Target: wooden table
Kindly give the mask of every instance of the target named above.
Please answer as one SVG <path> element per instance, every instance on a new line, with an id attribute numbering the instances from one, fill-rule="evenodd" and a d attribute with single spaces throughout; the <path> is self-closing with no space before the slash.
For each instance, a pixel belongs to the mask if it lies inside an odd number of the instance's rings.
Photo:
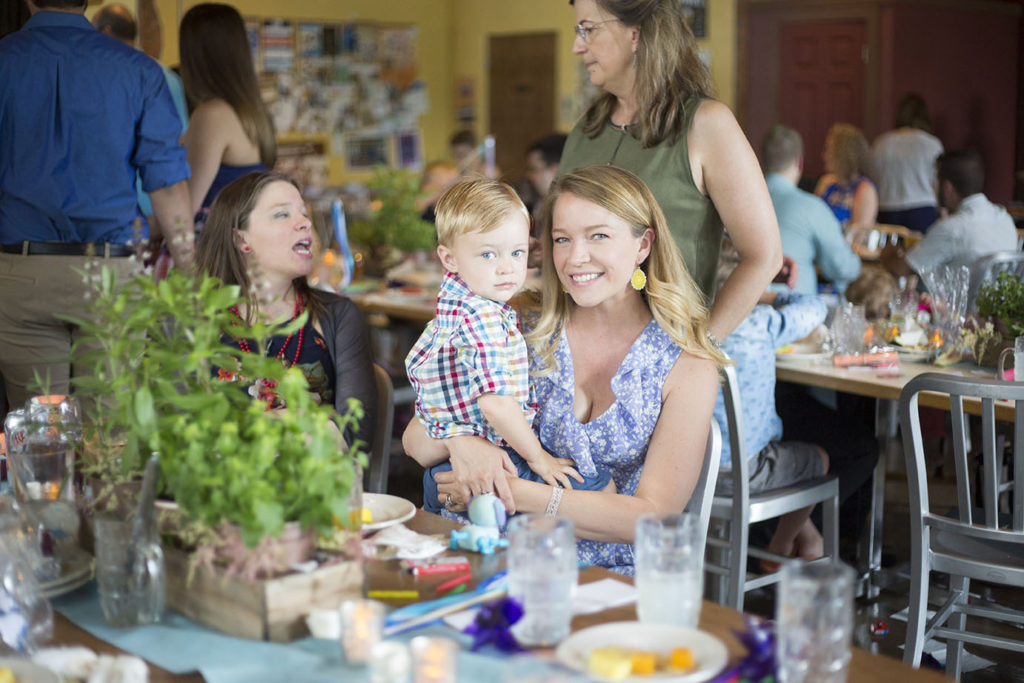
<path id="1" fill-rule="evenodd" d="M 849 679 L 850 683 L 899 680 L 903 683 L 936 683 L 947 680 L 938 672 L 923 669 L 915 670 L 898 660 L 853 648 Z M 423 598 L 432 598 L 433 589 L 445 576 L 418 578 L 398 569 L 398 562 L 369 560 L 366 564 L 368 589 L 419 590 Z M 742 630 L 744 626 L 741 613 L 726 607 L 705 601 L 702 607 L 700 628 L 720 638 L 728 649 L 731 663 L 744 654 L 746 650 L 732 634 L 733 629 Z M 55 617 L 56 625 L 54 643 L 65 645 L 80 644 L 102 653 L 116 654 L 121 651 L 74 626 L 58 613 Z M 576 616 L 572 622 L 572 631 L 610 622 L 636 620 L 635 603 L 591 614 Z M 439 517 L 419 510 L 408 526 L 422 533 L 446 535 L 456 524 Z M 474 571 L 474 584 L 504 567 L 504 552 L 489 556 L 467 553 Z M 150 680 L 155 683 L 203 681 L 200 674 L 174 675 L 150 665 Z M 601 568 L 589 567 L 580 572 L 580 583 L 586 583 L 610 577 L 631 584 L 631 580 Z M 540 650 L 537 655 L 551 657 L 551 650 Z M 396 607 L 404 601 L 386 601 Z"/>
<path id="2" fill-rule="evenodd" d="M 890 447 L 902 449 L 902 445 L 897 438 L 899 396 L 904 386 L 913 378 L 924 373 L 939 372 L 962 376 L 993 378 L 995 373 L 991 369 L 964 365 L 945 367 L 924 363 L 901 363 L 895 372 L 863 367 L 839 368 L 826 361 L 780 359 L 776 363 L 776 379 L 806 386 L 835 390 L 876 399 L 875 430 L 881 453 L 874 474 L 870 522 L 862 550 L 862 561 L 866 561 L 865 592 L 868 597 L 877 597 L 879 588 L 875 580 L 881 569 L 882 536 L 887 456 Z M 925 391 L 919 397 L 919 405 L 949 410 L 949 395 Z M 994 406 L 997 420 L 1010 422 L 1014 421 L 1014 403 L 1009 401 L 1000 401 Z M 965 399 L 965 411 L 980 415 L 980 401 Z"/>

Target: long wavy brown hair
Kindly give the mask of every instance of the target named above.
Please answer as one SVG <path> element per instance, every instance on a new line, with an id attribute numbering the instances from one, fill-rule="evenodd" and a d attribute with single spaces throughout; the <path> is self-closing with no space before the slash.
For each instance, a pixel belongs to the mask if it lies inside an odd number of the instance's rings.
<path id="1" fill-rule="evenodd" d="M 254 172 L 237 179 L 226 186 L 215 198 L 197 244 L 196 269 L 199 274 L 205 273 L 216 277 L 226 284 L 238 285 L 247 304 L 246 322 L 251 324 L 255 321 L 259 306 L 258 272 L 252 272 L 237 244 L 234 230 L 248 230 L 250 217 L 264 189 L 274 182 L 286 182 L 299 189 L 297 183 L 287 175 L 274 172 Z M 322 302 L 313 295 L 305 277 L 297 277 L 292 282 L 292 286 L 308 307 L 314 322 L 325 313 Z"/>
<path id="2" fill-rule="evenodd" d="M 683 351 L 697 357 L 713 360 L 720 365 L 726 362 L 726 356 L 708 338 L 709 313 L 700 290 L 688 272 L 659 205 L 645 183 L 633 173 L 614 166 L 602 165 L 581 168 L 554 181 L 544 203 L 541 242 L 544 250 L 539 311 L 527 311 L 527 315 L 536 316 L 536 323 L 525 337 L 540 361 L 541 375 L 553 371 L 553 355 L 561 328 L 567 322 L 570 309 L 569 296 L 563 293 L 554 265 L 552 251 L 553 207 L 562 195 L 569 194 L 593 203 L 611 212 L 629 225 L 633 236 L 639 239 L 649 227 L 655 235 L 650 253 L 640 266 L 646 273 L 647 283 L 643 291 L 644 299 L 657 323 Z"/>
<path id="3" fill-rule="evenodd" d="M 276 145 L 273 125 L 260 94 L 249 43 L 241 15 L 230 5 L 215 3 L 201 3 L 189 9 L 182 19 L 179 36 L 182 82 L 191 107 L 213 99 L 224 99 L 237 115 L 247 136 L 258 146 L 262 163 L 269 168 L 276 161 Z"/>
<path id="4" fill-rule="evenodd" d="M 639 42 L 636 53 L 634 88 L 638 115 L 637 135 L 643 147 L 652 147 L 667 139 L 674 144 L 686 129 L 684 104 L 693 97 L 708 98 L 714 96 L 710 73 L 699 57 L 695 38 L 685 19 L 680 2 L 676 0 L 594 0 L 598 6 L 626 26 L 639 28 Z M 584 133 L 593 139 L 608 125 L 616 104 L 615 94 L 603 93 L 584 112 Z"/>

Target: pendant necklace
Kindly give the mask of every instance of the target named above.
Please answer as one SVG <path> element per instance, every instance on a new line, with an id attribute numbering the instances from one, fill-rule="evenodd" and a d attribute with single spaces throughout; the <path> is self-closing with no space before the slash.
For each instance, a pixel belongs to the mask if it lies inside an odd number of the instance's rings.
<path id="1" fill-rule="evenodd" d="M 301 351 L 304 334 L 304 328 L 299 330 L 297 344 L 291 366 L 296 364 Z M 301 295 L 297 295 L 293 315 L 290 322 L 294 322 L 299 317 L 303 311 L 303 301 Z M 285 351 L 293 338 L 293 334 L 289 334 L 286 338 L 281 348 L 275 357 L 287 366 L 287 361 L 283 359 Z M 252 350 L 246 339 L 240 337 L 237 341 L 240 349 L 248 353 L 252 353 Z M 230 309 L 238 320 L 243 320 L 236 305 Z M 267 352 L 269 354 L 270 344 L 268 341 Z M 232 320 L 232 327 L 237 324 Z"/>

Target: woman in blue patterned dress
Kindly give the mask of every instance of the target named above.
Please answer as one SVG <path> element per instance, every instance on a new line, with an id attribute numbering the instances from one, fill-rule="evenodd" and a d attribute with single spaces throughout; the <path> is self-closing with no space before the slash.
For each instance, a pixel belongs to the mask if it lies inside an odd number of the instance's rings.
<path id="1" fill-rule="evenodd" d="M 857 127 L 844 123 L 835 123 L 826 134 L 823 156 L 826 172 L 818 181 L 815 191 L 830 207 L 845 232 L 850 228 L 875 226 L 878 214 L 878 194 L 875 185 L 867 175 L 870 164 L 870 148 L 864 135 Z"/>
<path id="2" fill-rule="evenodd" d="M 544 262 L 541 294 L 533 311 L 526 311 L 532 368 L 539 404 L 535 428 L 548 451 L 574 460 L 582 474 L 603 466 L 611 471 L 618 493 L 566 490 L 503 475 L 508 468 L 504 452 L 472 436 L 434 442 L 414 420 L 403 439 L 408 453 L 425 466 L 450 455 L 454 471 L 437 475 L 439 498 L 452 511 L 462 510 L 470 496 L 495 490 L 512 511 L 557 514 L 575 521 L 581 561 L 631 572 L 635 521 L 641 514 L 680 512 L 686 505 L 700 473 L 718 382 L 718 365 L 725 359 L 707 332 L 708 313 L 696 284 L 688 274 L 658 204 L 644 183 L 630 172 L 610 166 L 590 166 L 555 180 L 545 206 L 543 232 Z"/>

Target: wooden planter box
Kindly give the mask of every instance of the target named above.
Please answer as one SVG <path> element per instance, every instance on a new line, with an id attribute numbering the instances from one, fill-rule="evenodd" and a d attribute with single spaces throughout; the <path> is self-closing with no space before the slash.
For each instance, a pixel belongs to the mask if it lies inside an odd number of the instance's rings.
<path id="1" fill-rule="evenodd" d="M 361 559 L 349 559 L 321 567 L 310 573 L 293 572 L 279 577 L 251 582 L 239 576 L 229 576 L 221 569 L 197 568 L 190 584 L 186 585 L 189 571 L 189 555 L 182 550 L 164 545 L 168 607 L 199 623 L 232 636 L 278 642 L 287 642 L 310 635 L 304 619 L 313 608 L 333 608 L 345 599 L 363 597 L 364 573 Z"/>

